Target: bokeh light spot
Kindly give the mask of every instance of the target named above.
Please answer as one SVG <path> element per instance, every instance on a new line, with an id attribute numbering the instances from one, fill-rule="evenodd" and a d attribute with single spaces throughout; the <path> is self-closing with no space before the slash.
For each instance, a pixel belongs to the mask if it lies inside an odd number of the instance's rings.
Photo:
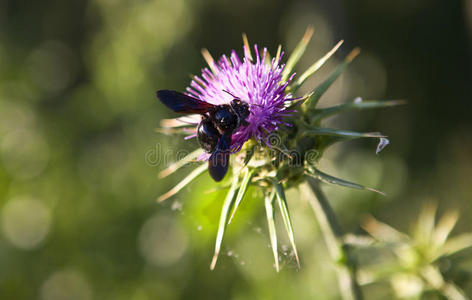
<path id="1" fill-rule="evenodd" d="M 41 173 L 47 165 L 50 154 L 49 146 L 44 138 L 38 131 L 33 129 L 29 130 L 23 130 L 18 130 L 11 131 L 1 140 L 0 149 L 0 157 L 7 171 L 16 179 L 24 180 L 33 178 Z"/>
<path id="2" fill-rule="evenodd" d="M 58 92 L 67 88 L 76 76 L 77 72 L 77 63 L 73 54 L 73 53 L 65 44 L 58 41 L 45 41 L 38 49 L 34 50 L 26 61 L 25 64 L 26 71 L 32 80 L 42 89 L 47 92 Z"/>
<path id="3" fill-rule="evenodd" d="M 147 220 L 142 227 L 138 237 L 139 250 L 147 262 L 159 266 L 168 266 L 178 261 L 184 254 L 187 248 L 188 242 L 188 238 L 185 232 L 177 222 L 174 217 L 162 214 L 159 214 Z"/>
<path id="4" fill-rule="evenodd" d="M 3 232 L 9 242 L 16 247 L 24 250 L 32 249 L 40 245 L 47 235 L 50 229 L 51 219 L 50 211 L 42 202 L 28 198 L 15 198 L 6 203 L 1 212 L 1 223 Z"/>
<path id="5" fill-rule="evenodd" d="M 59 271 L 52 274 L 43 284 L 40 291 L 41 300 L 88 300 L 92 299 L 92 288 L 84 276 L 77 271 L 69 270 Z"/>
<path id="6" fill-rule="evenodd" d="M 36 119 L 33 110 L 29 106 L 23 105 L 15 98 L 11 99 L 10 97 L 4 95 L 0 95 L 0 135 L 3 136 L 9 132 L 14 130 L 32 128 L 35 126 Z"/>

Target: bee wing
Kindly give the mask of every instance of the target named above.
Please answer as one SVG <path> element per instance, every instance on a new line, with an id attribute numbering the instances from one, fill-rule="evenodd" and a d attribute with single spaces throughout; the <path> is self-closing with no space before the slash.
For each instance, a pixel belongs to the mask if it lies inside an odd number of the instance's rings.
<path id="1" fill-rule="evenodd" d="M 230 152 L 229 150 L 231 142 L 231 135 L 223 134 L 220 138 L 218 142 L 214 151 L 210 157 L 208 163 L 208 167 L 210 175 L 217 182 L 222 180 L 226 174 L 229 166 L 229 162 Z"/>
<path id="2" fill-rule="evenodd" d="M 201 114 L 205 113 L 210 109 L 214 107 L 214 105 L 184 94 L 176 91 L 168 90 L 157 90 L 157 96 L 161 101 L 165 105 L 169 108 L 176 112 L 183 113 L 196 113 Z"/>

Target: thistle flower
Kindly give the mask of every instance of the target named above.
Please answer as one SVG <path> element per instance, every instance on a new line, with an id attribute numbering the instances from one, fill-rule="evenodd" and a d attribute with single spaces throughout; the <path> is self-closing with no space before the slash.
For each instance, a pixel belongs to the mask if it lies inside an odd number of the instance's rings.
<path id="1" fill-rule="evenodd" d="M 209 66 L 202 71 L 201 77 L 194 76 L 186 94 L 215 105 L 227 103 L 236 97 L 250 104 L 250 113 L 247 126 L 242 126 L 232 134 L 232 153 L 243 150 L 233 156 L 232 177 L 222 182 L 230 187 L 222 209 L 211 268 L 215 267 L 226 227 L 232 220 L 250 184 L 259 187 L 265 196 L 265 205 L 269 232 L 276 270 L 279 271 L 277 233 L 275 229 L 274 212 L 276 205 L 280 209 L 282 217 L 297 263 L 299 262 L 287 200 L 285 196 L 285 189 L 292 187 L 309 187 L 316 196 L 309 199 L 325 235 L 333 259 L 344 262 L 345 268 L 340 269 L 339 278 L 344 290 L 346 280 L 350 282 L 350 293 L 353 298 L 360 293 L 355 278 L 355 268 L 350 263 L 348 251 L 342 241 L 341 233 L 333 214 L 319 187 L 321 182 L 357 189 L 379 191 L 355 183 L 332 176 L 318 169 L 318 162 L 325 150 L 334 143 L 363 137 L 380 139 L 377 153 L 389 143 L 385 136 L 377 132 L 363 133 L 322 127 L 322 121 L 329 116 L 348 111 L 397 105 L 401 101 L 363 101 L 359 98 L 351 102 L 327 108 L 318 108 L 317 104 L 321 97 L 359 52 L 358 48 L 354 49 L 329 77 L 309 93 L 298 97 L 293 96 L 307 79 L 319 70 L 341 45 L 343 41 L 338 42 L 328 53 L 317 61 L 299 76 L 295 76 L 293 69 L 305 50 L 313 32 L 310 27 L 285 64 L 281 63 L 283 54 L 280 45 L 274 58 L 270 58 L 268 51 L 264 48 L 261 56 L 256 45 L 254 59 L 247 38 L 243 34 L 244 48 L 244 57 L 242 61 L 233 50 L 229 58 L 222 56 L 216 63 L 207 50 L 203 50 L 203 55 Z M 189 124 L 195 125 L 199 119 L 191 116 L 182 118 L 163 120 L 161 124 L 164 132 L 188 134 L 192 129 Z M 158 201 L 165 200 L 178 192 L 194 179 L 208 170 L 205 163 L 196 168 L 176 186 L 167 193 L 159 197 Z M 161 177 L 167 176 L 176 170 L 199 157 L 204 158 L 202 150 L 197 149 L 186 157 L 170 166 L 160 173 Z"/>
<path id="2" fill-rule="evenodd" d="M 208 52 L 204 52 L 211 70 L 207 68 L 203 68 L 201 77 L 195 76 L 187 90 L 188 94 L 201 100 L 215 105 L 228 104 L 235 98 L 245 101 L 250 107 L 250 114 L 247 120 L 248 125 L 239 127 L 232 135 L 232 147 L 233 151 L 239 151 L 247 140 L 253 137 L 257 140 L 270 144 L 267 138 L 268 134 L 277 130 L 281 124 L 286 124 L 281 119 L 292 111 L 286 109 L 286 103 L 294 99 L 285 90 L 291 80 L 283 81 L 282 73 L 285 66 L 280 64 L 283 54 L 279 53 L 267 64 L 268 56 L 267 50 L 265 47 L 261 57 L 257 45 L 254 46 L 255 54 L 255 62 L 246 44 L 244 59 L 240 59 L 234 49 L 229 58 L 224 55 L 215 64 Z"/>

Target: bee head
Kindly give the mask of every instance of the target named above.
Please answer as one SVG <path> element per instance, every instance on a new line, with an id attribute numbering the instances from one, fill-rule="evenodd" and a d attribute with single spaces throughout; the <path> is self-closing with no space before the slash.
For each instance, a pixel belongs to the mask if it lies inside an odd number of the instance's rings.
<path id="1" fill-rule="evenodd" d="M 249 105 L 245 102 L 239 99 L 233 99 L 230 103 L 231 108 L 233 109 L 236 114 L 237 114 L 241 121 L 245 121 L 246 119 L 249 115 L 250 114 Z"/>

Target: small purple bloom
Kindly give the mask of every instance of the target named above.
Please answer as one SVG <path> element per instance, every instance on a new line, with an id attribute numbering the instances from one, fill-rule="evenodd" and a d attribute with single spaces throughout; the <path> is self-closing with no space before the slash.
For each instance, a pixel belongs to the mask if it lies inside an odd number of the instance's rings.
<path id="1" fill-rule="evenodd" d="M 201 77 L 195 76 L 187 90 L 188 95 L 216 105 L 223 104 L 229 104 L 235 97 L 249 103 L 251 113 L 247 119 L 248 125 L 239 127 L 233 134 L 231 148 L 233 152 L 239 151 L 245 142 L 253 137 L 270 146 L 268 135 L 279 128 L 283 123 L 282 118 L 294 111 L 286 109 L 286 102 L 294 99 L 285 90 L 293 75 L 284 83 L 282 75 L 284 65 L 280 63 L 281 55 L 270 62 L 266 61 L 267 49 L 263 49 L 262 58 L 258 51 L 257 45 L 255 45 L 255 62 L 251 58 L 251 54 L 247 50 L 242 61 L 233 49 L 229 59 L 225 54 L 215 63 L 209 60 L 210 68 L 203 68 Z"/>

